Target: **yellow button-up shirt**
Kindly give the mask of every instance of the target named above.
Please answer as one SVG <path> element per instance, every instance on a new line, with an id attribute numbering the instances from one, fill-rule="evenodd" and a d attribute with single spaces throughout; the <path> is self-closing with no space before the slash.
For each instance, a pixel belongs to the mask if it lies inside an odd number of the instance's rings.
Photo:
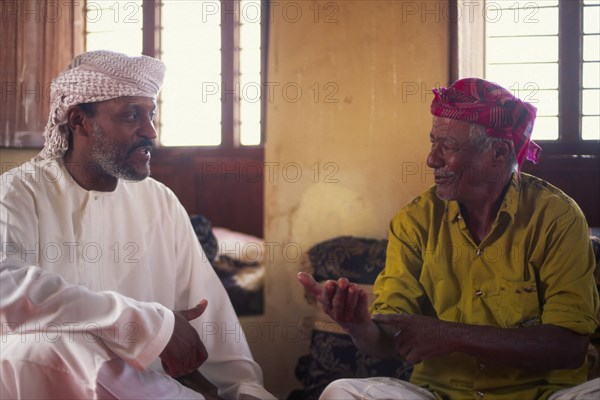
<path id="1" fill-rule="evenodd" d="M 386 265 L 373 286 L 377 298 L 371 308 L 371 313 L 401 313 L 430 315 L 445 321 L 516 329 L 538 324 L 555 324 L 582 334 L 591 334 L 596 328 L 599 299 L 593 277 L 595 262 L 585 218 L 576 203 L 562 192 L 548 183 L 527 174 L 514 174 L 491 231 L 479 245 L 475 243 L 461 215 L 458 202 L 438 200 L 433 186 L 401 210 L 391 221 Z M 464 354 L 453 354 L 425 361 L 415 366 L 411 381 L 432 391 L 441 399 L 544 399 L 557 390 L 586 381 L 587 364 L 577 369 L 537 372 L 507 367 Z M 494 338 L 474 338 L 474 340 L 494 340 Z"/>

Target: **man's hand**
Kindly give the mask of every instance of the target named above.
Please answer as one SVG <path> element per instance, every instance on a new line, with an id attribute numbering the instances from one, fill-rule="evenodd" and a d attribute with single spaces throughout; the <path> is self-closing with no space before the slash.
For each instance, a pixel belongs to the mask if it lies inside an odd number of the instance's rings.
<path id="1" fill-rule="evenodd" d="M 204 298 L 198 305 L 190 309 L 179 311 L 174 311 L 175 321 L 174 331 L 170 340 L 160 355 L 163 368 L 171 377 L 175 378 L 192 372 L 198 368 L 208 357 L 207 351 L 196 330 L 189 322 L 200 316 L 205 310 L 208 303 Z"/>
<path id="2" fill-rule="evenodd" d="M 394 333 L 393 336 L 397 354 L 413 365 L 428 359 L 448 354 L 456 350 L 451 342 L 461 333 L 458 325 L 453 328 L 453 324 L 431 317 L 419 315 L 383 314 L 375 314 L 372 318 L 376 323 L 391 327 Z"/>
<path id="3" fill-rule="evenodd" d="M 317 300 L 322 305 L 323 311 L 342 327 L 352 335 L 358 332 L 362 328 L 369 326 L 371 322 L 368 310 L 368 300 L 367 293 L 357 285 L 349 282 L 347 278 L 341 278 L 336 281 L 329 280 L 322 284 L 317 283 L 311 275 L 303 272 L 298 273 L 298 279 L 304 286 L 304 287 L 315 295 Z"/>

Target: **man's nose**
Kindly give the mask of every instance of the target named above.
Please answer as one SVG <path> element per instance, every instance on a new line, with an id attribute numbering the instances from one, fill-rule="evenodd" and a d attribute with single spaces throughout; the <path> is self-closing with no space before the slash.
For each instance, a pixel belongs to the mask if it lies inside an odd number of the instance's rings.
<path id="1" fill-rule="evenodd" d="M 444 160 L 441 153 L 440 147 L 437 145 L 433 145 L 428 155 L 426 163 L 428 167 L 433 169 L 440 168 L 444 166 Z"/>
<path id="2" fill-rule="evenodd" d="M 153 140 L 157 138 L 157 132 L 153 122 L 151 118 L 149 117 L 145 119 L 145 120 L 140 128 L 138 132 L 138 136 L 146 138 Z"/>

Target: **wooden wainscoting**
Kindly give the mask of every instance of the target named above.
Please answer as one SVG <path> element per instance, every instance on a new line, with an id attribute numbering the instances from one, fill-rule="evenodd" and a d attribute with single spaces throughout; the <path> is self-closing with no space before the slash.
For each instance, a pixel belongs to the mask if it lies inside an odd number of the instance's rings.
<path id="1" fill-rule="evenodd" d="M 600 227 L 600 158 L 593 156 L 579 157 L 571 156 L 545 155 L 542 151 L 542 156 L 538 165 L 526 163 L 523 169 L 526 172 L 541 178 L 556 186 L 562 190 L 576 201 L 585 215 L 589 226 L 592 227 Z"/>
<path id="2" fill-rule="evenodd" d="M 152 174 L 154 178 L 164 183 L 173 190 L 189 213 L 204 215 L 215 225 L 262 237 L 263 233 L 264 197 L 263 185 L 264 177 L 264 155 L 263 148 L 252 148 L 225 152 L 201 148 L 160 148 L 153 151 Z M 546 180 L 561 189 L 577 202 L 586 216 L 589 226 L 600 227 L 600 160 L 595 157 L 581 157 L 550 155 L 543 155 L 539 164 L 525 163 L 524 171 Z"/>
<path id="3" fill-rule="evenodd" d="M 212 222 L 213 226 L 219 226 L 261 237 L 263 236 L 263 191 L 264 151 L 262 147 L 238 149 L 233 149 L 227 152 L 216 149 L 192 147 L 194 148 L 159 148 L 152 152 L 152 176 L 173 190 L 189 214 L 202 214 Z"/>

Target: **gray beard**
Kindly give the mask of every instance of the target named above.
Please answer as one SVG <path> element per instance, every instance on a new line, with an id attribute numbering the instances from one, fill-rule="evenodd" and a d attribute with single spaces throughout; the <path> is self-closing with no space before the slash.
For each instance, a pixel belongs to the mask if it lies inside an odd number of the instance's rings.
<path id="1" fill-rule="evenodd" d="M 108 140 L 104 131 L 95 126 L 92 134 L 97 140 L 92 147 L 90 154 L 91 160 L 99 169 L 103 173 L 127 181 L 140 181 L 148 177 L 150 173 L 149 167 L 146 173 L 140 173 L 124 160 L 119 160 L 119 156 L 123 150 Z"/>
<path id="2" fill-rule="evenodd" d="M 452 192 L 448 192 L 444 195 L 443 195 L 436 189 L 436 195 L 440 200 L 445 201 L 455 200 L 456 196 L 456 193 Z"/>

